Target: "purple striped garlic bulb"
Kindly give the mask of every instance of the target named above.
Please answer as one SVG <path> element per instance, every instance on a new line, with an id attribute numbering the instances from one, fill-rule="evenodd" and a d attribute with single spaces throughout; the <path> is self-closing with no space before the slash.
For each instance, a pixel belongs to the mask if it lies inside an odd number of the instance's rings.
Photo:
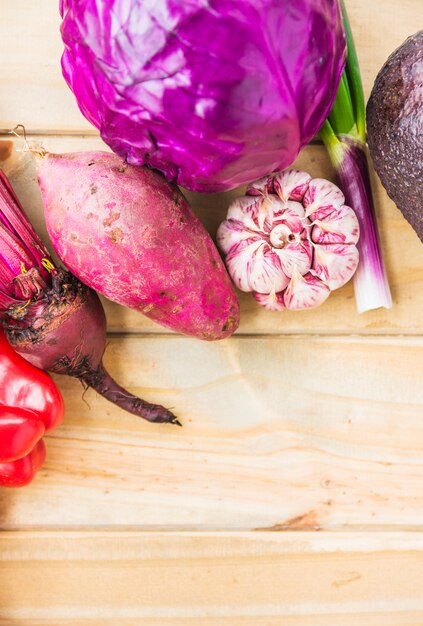
<path id="1" fill-rule="evenodd" d="M 305 171 L 287 170 L 263 178 L 250 185 L 245 196 L 236 199 L 229 207 L 226 220 L 220 224 L 217 234 L 217 243 L 224 255 L 227 268 L 235 285 L 242 291 L 251 292 L 259 303 L 269 310 L 300 310 L 316 307 L 324 302 L 332 291 L 344 285 L 353 276 L 358 264 L 359 256 L 356 244 L 359 238 L 359 224 L 354 211 L 344 204 L 345 198 L 340 189 L 331 182 L 323 179 L 313 179 Z"/>

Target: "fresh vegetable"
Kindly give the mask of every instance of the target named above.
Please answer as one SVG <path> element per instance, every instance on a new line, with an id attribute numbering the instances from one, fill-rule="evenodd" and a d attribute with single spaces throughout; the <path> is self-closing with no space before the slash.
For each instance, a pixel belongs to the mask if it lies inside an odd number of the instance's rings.
<path id="1" fill-rule="evenodd" d="M 345 8 L 343 3 L 343 12 L 347 41 L 348 54 L 346 68 L 343 74 L 335 101 L 329 117 L 325 122 L 319 134 L 325 144 L 332 162 L 334 166 L 348 205 L 354 209 L 360 225 L 360 239 L 358 243 L 360 262 L 354 276 L 354 285 L 356 304 L 359 313 L 380 307 L 391 308 L 392 301 L 381 252 L 372 195 L 366 151 L 365 107 L 359 67 L 351 30 Z"/>
<path id="2" fill-rule="evenodd" d="M 0 330 L 0 485 L 13 487 L 24 486 L 32 480 L 45 458 L 45 447 L 41 439 L 45 433 L 55 428 L 61 423 L 64 413 L 64 405 L 62 397 L 55 384 L 48 374 L 31 365 L 11 348 L 2 330 Z"/>
<path id="3" fill-rule="evenodd" d="M 158 171 L 126 165 L 116 154 L 102 152 L 85 152 L 63 155 L 45 154 L 38 161 L 38 178 L 45 210 L 47 228 L 56 252 L 70 270 L 82 281 L 112 300 L 137 310 L 159 323 L 181 333 L 207 340 L 221 339 L 230 335 L 236 330 L 239 322 L 239 307 L 235 291 L 213 241 L 176 186 L 169 184 Z"/>
<path id="4" fill-rule="evenodd" d="M 147 403 L 124 390 L 112 379 L 105 369 L 102 362 L 106 338 L 106 322 L 103 308 L 95 292 L 79 282 L 70 272 L 55 267 L 46 248 L 33 229 L 22 209 L 5 175 L 0 170 L 0 321 L 5 329 L 8 340 L 17 352 L 34 365 L 41 369 L 77 377 L 84 385 L 93 387 L 96 391 L 125 410 L 151 421 L 178 423 L 174 415 L 163 407 Z"/>
<path id="5" fill-rule="evenodd" d="M 162 0 L 61 0 L 62 36 L 65 46 L 62 62 L 64 76 L 75 95 L 81 111 L 100 132 L 103 139 L 116 153 L 133 165 L 147 164 L 162 171 L 168 179 L 188 189 L 206 192 L 225 191 L 292 164 L 300 150 L 317 132 L 330 111 L 345 62 L 345 38 L 338 0 L 219 0 L 214 2 Z"/>
<path id="6" fill-rule="evenodd" d="M 62 397 L 55 383 L 47 373 L 35 367 L 15 352 L 6 339 L 4 331 L 0 329 L 0 406 L 16 407 L 37 413 L 42 416 L 46 432 L 58 426 L 62 420 L 64 413 L 64 405 Z"/>
<path id="7" fill-rule="evenodd" d="M 218 244 L 224 254 L 228 270 L 234 282 L 242 291 L 251 292 L 259 303 L 269 310 L 298 310 L 316 307 L 326 300 L 331 291 L 344 285 L 353 275 L 358 263 L 358 252 L 356 246 L 359 236 L 359 226 L 354 211 L 344 204 L 344 194 L 332 183 L 322 179 L 313 179 L 304 171 L 288 170 L 261 179 L 248 188 L 246 196 L 238 198 L 230 205 L 226 220 L 220 225 L 217 235 Z"/>
<path id="8" fill-rule="evenodd" d="M 397 50 L 392 53 L 380 71 L 375 81 L 367 107 L 367 130 L 369 150 L 376 170 L 388 194 L 402 212 L 423 242 L 423 50 L 423 29 L 406 40 Z"/>
<path id="9" fill-rule="evenodd" d="M 38 471 L 42 466 L 46 457 L 46 449 L 43 440 L 39 440 L 28 454 L 14 461 L 0 461 L 0 486 L 11 487 L 22 487 L 28 485 L 33 479 Z M 0 421 L 3 417 L 3 410 L 0 406 Z"/>

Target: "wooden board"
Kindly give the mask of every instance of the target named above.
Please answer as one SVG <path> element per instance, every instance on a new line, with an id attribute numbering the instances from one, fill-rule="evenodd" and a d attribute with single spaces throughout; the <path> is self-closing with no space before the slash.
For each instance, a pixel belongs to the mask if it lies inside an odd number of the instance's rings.
<path id="1" fill-rule="evenodd" d="M 421 535 L 389 533 L 364 539 L 354 534 L 257 533 L 253 534 L 178 534 L 98 533 L 12 533 L 0 539 L 0 572 L 2 579 L 0 590 L 0 626 L 7 626 L 137 626 L 141 625 L 162 626 L 337 626 L 363 626 L 421 626 L 423 613 L 421 574 L 423 563 L 423 543 Z"/>
<path id="2" fill-rule="evenodd" d="M 114 376 L 131 391 L 151 400 L 159 399 L 181 416 L 184 427 L 153 426 L 126 414 L 89 390 L 82 399 L 81 384 L 68 378 L 56 378 L 68 404 L 65 424 L 46 438 L 48 449 L 47 465 L 32 486 L 18 492 L 0 490 L 0 507 L 3 528 L 114 527 L 145 529 L 246 530 L 259 528 L 320 530 L 349 528 L 364 529 L 423 528 L 423 385 L 423 339 L 319 337 L 240 337 L 210 344 L 178 337 L 148 335 L 140 337 L 117 337 L 110 340 L 106 362 Z M 408 362 L 407 372 L 402 371 L 402 362 Z"/>
<path id="3" fill-rule="evenodd" d="M 112 374 L 131 391 L 174 408 L 185 427 L 152 426 L 127 415 L 89 390 L 85 395 L 77 380 L 55 377 L 67 404 L 66 422 L 47 438 L 48 462 L 30 488 L 0 491 L 0 626 L 423 626 L 423 246 L 372 174 L 383 249 L 395 307 L 357 316 L 351 284 L 336 292 L 320 309 L 299 314 L 265 312 L 246 294 L 240 295 L 242 322 L 235 337 L 212 345 L 175 335 L 130 310 L 104 300 L 110 335 L 105 360 Z M 26 211 L 47 242 L 42 209 L 30 155 L 22 152 L 23 141 L 8 134 L 17 123 L 25 124 L 29 139 L 57 152 L 107 149 L 81 114 L 61 76 L 58 1 L 2 0 L 0 30 L 0 80 L 4 88 L 0 100 L 0 166 L 7 172 Z M 366 97 L 387 55 L 418 29 L 422 0 L 346 0 L 358 49 Z M 237 190 L 229 194 L 187 195 L 201 219 L 213 236 Z M 308 146 L 295 163 L 312 174 L 333 179 L 334 174 L 322 145 Z"/>

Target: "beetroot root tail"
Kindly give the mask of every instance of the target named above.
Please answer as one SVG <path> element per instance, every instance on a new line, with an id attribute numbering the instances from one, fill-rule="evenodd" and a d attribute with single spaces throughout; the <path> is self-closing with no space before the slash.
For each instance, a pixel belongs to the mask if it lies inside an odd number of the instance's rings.
<path id="1" fill-rule="evenodd" d="M 102 364 L 96 370 L 92 370 L 79 377 L 81 381 L 93 389 L 108 400 L 128 412 L 153 423 L 167 423 L 182 426 L 179 420 L 171 411 L 160 405 L 149 403 L 125 390 L 111 377 Z"/>

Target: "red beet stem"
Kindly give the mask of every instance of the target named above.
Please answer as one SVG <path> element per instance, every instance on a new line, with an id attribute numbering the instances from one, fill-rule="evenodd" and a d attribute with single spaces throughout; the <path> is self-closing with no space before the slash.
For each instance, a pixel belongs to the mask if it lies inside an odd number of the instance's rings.
<path id="1" fill-rule="evenodd" d="M 81 283 L 70 273 L 62 269 L 54 270 L 51 288 L 45 291 L 39 299 L 32 302 L 20 304 L 7 310 L 6 318 L 2 322 L 8 339 L 15 350 L 35 366 L 59 374 L 64 374 L 77 378 L 85 385 L 93 388 L 104 397 L 126 411 L 151 422 L 181 425 L 176 416 L 167 409 L 159 405 L 149 403 L 135 396 L 117 384 L 103 367 L 102 359 L 106 342 L 106 320 L 103 308 L 96 293 Z M 29 272 L 21 279 L 28 281 L 30 277 L 25 278 Z"/>
<path id="2" fill-rule="evenodd" d="M 91 370 L 79 377 L 82 382 L 96 390 L 99 394 L 126 411 L 151 422 L 160 423 L 170 423 L 181 426 L 182 425 L 173 413 L 161 405 L 151 404 L 130 393 L 119 385 L 116 382 L 109 374 L 101 363 L 99 367 L 95 370 Z"/>

